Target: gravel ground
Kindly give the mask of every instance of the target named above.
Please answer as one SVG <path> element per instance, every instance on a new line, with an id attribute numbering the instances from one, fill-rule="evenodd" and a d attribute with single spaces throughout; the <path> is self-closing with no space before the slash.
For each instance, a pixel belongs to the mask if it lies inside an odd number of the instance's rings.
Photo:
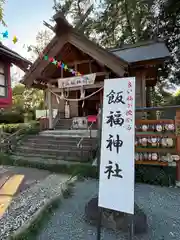
<path id="1" fill-rule="evenodd" d="M 27 189 L 12 200 L 11 204 L 6 212 L 0 220 L 0 240 L 4 240 L 14 231 L 15 231 L 25 223 L 31 220 L 33 216 L 34 213 L 40 208 L 49 200 L 53 197 L 58 196 L 62 193 L 62 189 L 69 178 L 69 177 L 70 176 L 61 174 L 62 175 L 51 174 L 53 175 L 50 175 L 46 178 L 33 186 L 32 187 Z"/>
<path id="2" fill-rule="evenodd" d="M 135 199 L 137 203 L 144 211 L 147 215 L 149 228 L 148 234 L 141 236 L 135 236 L 135 240 L 180 240 L 180 189 L 155 186 L 141 184 L 137 184 L 135 190 Z M 45 229 L 43 229 L 37 238 L 39 240 L 96 240 L 96 228 L 85 223 L 84 218 L 84 211 L 85 205 L 90 199 L 96 195 L 98 187 L 96 180 L 87 180 L 85 181 L 76 183 L 74 194 L 71 198 L 65 200 L 56 211 L 49 222 L 47 224 Z M 101 239 L 106 240 L 114 240 L 118 239 L 123 240 L 127 239 L 127 236 L 107 230 L 103 229 Z"/>

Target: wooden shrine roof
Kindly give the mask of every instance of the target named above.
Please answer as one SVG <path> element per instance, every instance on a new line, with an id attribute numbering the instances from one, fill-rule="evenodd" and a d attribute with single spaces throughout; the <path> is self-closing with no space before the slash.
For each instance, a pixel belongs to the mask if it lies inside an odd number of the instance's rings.
<path id="1" fill-rule="evenodd" d="M 170 53 L 164 42 L 165 41 L 158 39 L 160 40 L 148 41 L 147 41 L 131 45 L 124 45 L 124 46 L 120 48 L 108 50 L 117 56 L 121 57 L 123 59 L 129 63 L 133 63 L 145 61 L 160 59 L 165 60 L 165 59 L 170 57 Z"/>
<path id="2" fill-rule="evenodd" d="M 128 67 L 128 63 L 124 60 L 101 47 L 86 37 L 76 29 L 71 26 L 66 20 L 65 18 L 58 18 L 56 14 L 55 20 L 57 24 L 55 28 L 56 34 L 54 37 L 44 50 L 42 56 L 47 55 L 54 58 L 59 61 L 62 61 L 66 63 L 70 61 L 95 60 L 97 64 L 102 65 L 109 69 L 118 76 L 123 76 L 126 71 Z M 34 63 L 26 74 L 21 82 L 29 86 L 31 86 L 34 80 L 44 78 L 47 76 L 47 68 L 57 68 L 47 61 L 39 57 Z M 58 69 L 59 73 L 61 71 Z"/>
<path id="3" fill-rule="evenodd" d="M 56 66 L 43 58 L 42 56 L 47 56 L 63 62 L 66 64 L 74 62 L 93 61 L 95 66 L 92 72 L 105 72 L 100 70 L 104 69 L 105 71 L 110 72 L 117 76 L 122 77 L 128 71 L 128 67 L 132 65 L 136 67 L 136 63 L 144 65 L 148 63 L 148 60 L 154 60 L 158 59 L 162 62 L 171 55 L 168 50 L 163 41 L 153 41 L 140 43 L 133 45 L 126 45 L 121 48 L 108 50 L 101 47 L 86 37 L 80 32 L 75 28 L 70 25 L 61 13 L 57 13 L 54 17 L 56 24 L 53 30 L 56 34 L 44 50 L 41 57 L 40 57 L 33 63 L 31 67 L 25 75 L 21 82 L 29 87 L 33 85 L 34 80 L 43 81 L 47 84 L 51 80 L 55 79 L 60 77 L 61 71 L 63 71 L 63 77 L 69 77 L 73 75 L 67 71 L 61 70 Z M 81 74 L 86 74 L 90 73 L 87 69 L 87 63 L 84 67 L 82 63 L 81 65 L 83 72 L 78 69 Z"/>
<path id="4" fill-rule="evenodd" d="M 21 69 L 22 70 L 26 72 L 29 66 L 33 64 L 32 63 L 14 51 L 5 46 L 0 42 L 0 56 L 2 56 L 2 58 L 7 60 L 9 62 L 15 65 Z"/>

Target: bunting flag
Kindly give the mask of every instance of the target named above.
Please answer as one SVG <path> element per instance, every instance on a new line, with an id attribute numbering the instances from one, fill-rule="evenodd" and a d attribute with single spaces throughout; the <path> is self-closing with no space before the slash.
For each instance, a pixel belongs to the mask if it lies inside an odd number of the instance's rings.
<path id="1" fill-rule="evenodd" d="M 1 40 L 4 39 L 8 39 L 9 38 L 9 34 L 7 30 L 6 31 L 1 33 L 2 34 L 2 38 L 0 38 Z M 18 39 L 17 36 L 14 36 L 12 40 L 12 41 L 14 44 L 17 43 Z"/>
<path id="2" fill-rule="evenodd" d="M 65 63 L 61 61 L 57 61 L 55 58 L 51 57 L 49 57 L 46 55 L 42 56 L 44 55 L 40 55 L 40 58 L 50 62 L 56 66 L 57 68 L 61 68 L 65 70 L 66 71 L 71 72 L 73 75 L 78 76 L 83 76 L 83 74 L 79 73 L 81 72 L 76 71 L 73 69 L 68 67 L 66 63 L 65 65 Z"/>
<path id="3" fill-rule="evenodd" d="M 61 61 L 57 61 L 56 59 L 52 57 L 48 57 L 47 55 L 39 54 L 40 58 L 50 62 L 56 66 L 57 68 L 61 68 L 72 73 L 73 75 L 78 76 L 83 76 L 80 72 L 76 71 L 73 69 L 68 67 L 65 63 Z M 0 40 L 5 39 L 7 39 L 9 37 L 9 33 L 7 30 L 1 33 L 0 34 Z M 27 48 L 28 53 L 29 52 L 33 50 L 33 47 L 31 46 L 26 46 L 24 43 L 23 48 Z M 17 36 L 14 35 L 12 41 L 15 45 L 18 41 L 18 40 Z M 2 38 L 1 36 L 2 33 Z"/>

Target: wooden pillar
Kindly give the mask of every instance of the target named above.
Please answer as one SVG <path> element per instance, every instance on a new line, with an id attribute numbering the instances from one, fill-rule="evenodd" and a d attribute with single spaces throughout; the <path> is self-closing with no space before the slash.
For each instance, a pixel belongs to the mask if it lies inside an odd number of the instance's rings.
<path id="1" fill-rule="evenodd" d="M 151 93 L 151 88 L 152 87 L 148 86 L 146 88 L 146 107 L 151 107 L 151 103 L 152 99 L 150 98 L 152 98 Z"/>
<path id="2" fill-rule="evenodd" d="M 53 116 L 52 101 L 52 95 L 50 91 L 48 89 L 47 91 L 47 102 L 49 113 L 49 129 L 53 129 Z"/>
<path id="3" fill-rule="evenodd" d="M 141 95 L 142 93 L 141 98 L 141 103 L 142 105 L 140 106 L 145 107 L 146 107 L 146 72 L 143 72 L 141 78 Z"/>
<path id="4" fill-rule="evenodd" d="M 177 155 L 179 155 L 180 157 L 180 109 L 176 110 L 176 116 L 175 120 L 176 130 L 176 147 Z M 180 159 L 178 162 L 177 160 L 176 169 L 176 178 L 177 184 L 180 188 Z"/>

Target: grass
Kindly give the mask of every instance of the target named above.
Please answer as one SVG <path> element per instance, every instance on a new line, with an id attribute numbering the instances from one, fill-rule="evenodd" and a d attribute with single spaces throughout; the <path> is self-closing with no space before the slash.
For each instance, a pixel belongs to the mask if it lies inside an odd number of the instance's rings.
<path id="1" fill-rule="evenodd" d="M 98 179 L 98 171 L 97 167 L 93 166 L 89 163 L 85 164 L 78 164 L 80 163 L 69 165 L 71 164 L 49 164 L 42 162 L 36 162 L 32 161 L 32 162 L 25 160 L 26 159 L 16 160 L 12 159 L 10 155 L 6 155 L 1 153 L 0 156 L 0 165 L 6 165 L 17 166 L 34 168 L 42 170 L 47 170 L 51 172 L 68 174 L 72 176 L 77 176 L 79 180 L 81 180 L 85 178 L 94 178 Z M 169 186 L 175 185 L 176 181 L 176 167 L 162 166 L 153 166 L 136 165 L 135 168 L 135 181 L 141 183 L 145 183 L 154 185 Z"/>
<path id="2" fill-rule="evenodd" d="M 62 199 L 59 197 L 50 204 L 45 210 L 41 212 L 38 216 L 32 223 L 28 229 L 21 233 L 16 236 L 13 236 L 13 235 L 9 238 L 12 240 L 35 240 L 40 232 L 41 232 L 51 218 L 55 210 L 60 207 L 61 202 L 62 204 Z M 73 189 L 74 183 L 69 181 L 67 189 L 66 188 L 63 192 L 63 198 L 66 199 L 72 196 L 73 194 Z"/>

